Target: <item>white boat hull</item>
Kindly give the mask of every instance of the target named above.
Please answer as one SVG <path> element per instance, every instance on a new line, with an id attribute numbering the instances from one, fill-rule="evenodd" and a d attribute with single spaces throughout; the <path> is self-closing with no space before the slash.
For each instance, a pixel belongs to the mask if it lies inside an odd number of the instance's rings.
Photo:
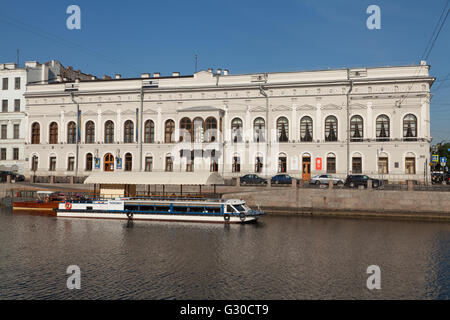
<path id="1" fill-rule="evenodd" d="M 162 221 L 196 222 L 217 223 L 244 223 L 255 222 L 258 217 L 256 216 L 246 216 L 244 220 L 241 220 L 239 216 L 229 216 L 229 220 L 227 222 L 222 215 L 191 215 L 169 214 L 142 214 L 136 213 L 129 217 L 128 217 L 126 213 L 115 213 L 87 212 L 65 211 L 57 211 L 57 217 L 68 218 L 79 218 L 102 219 L 132 220 Z"/>

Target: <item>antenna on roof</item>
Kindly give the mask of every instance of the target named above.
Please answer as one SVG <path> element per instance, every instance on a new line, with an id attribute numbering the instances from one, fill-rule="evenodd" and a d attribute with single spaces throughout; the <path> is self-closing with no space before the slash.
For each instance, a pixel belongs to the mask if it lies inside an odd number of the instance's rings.
<path id="1" fill-rule="evenodd" d="M 20 64 L 20 51 L 21 50 L 17 49 L 17 66 L 21 65 Z"/>

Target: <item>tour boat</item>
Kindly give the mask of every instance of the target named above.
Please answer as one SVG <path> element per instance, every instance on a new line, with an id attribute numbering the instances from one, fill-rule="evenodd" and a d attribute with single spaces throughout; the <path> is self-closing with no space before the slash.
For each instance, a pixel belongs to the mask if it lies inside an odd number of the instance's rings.
<path id="1" fill-rule="evenodd" d="M 229 199 L 173 198 L 147 197 L 145 198 L 120 198 L 100 200 L 69 201 L 61 202 L 56 210 L 57 217 L 72 218 L 93 218 L 116 219 L 141 220 L 176 221 L 185 222 L 240 223 L 255 222 L 260 216 L 266 214 L 262 211 L 258 211 L 250 209 L 243 200 Z"/>

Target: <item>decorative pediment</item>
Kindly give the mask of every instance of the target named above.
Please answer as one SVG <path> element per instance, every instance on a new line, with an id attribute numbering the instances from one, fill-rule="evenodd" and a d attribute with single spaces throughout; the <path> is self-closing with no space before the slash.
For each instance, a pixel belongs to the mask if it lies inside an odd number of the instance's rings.
<path id="1" fill-rule="evenodd" d="M 316 108 L 317 107 L 308 104 L 304 104 L 304 105 L 299 106 L 295 109 L 298 110 L 315 110 Z"/>
<path id="2" fill-rule="evenodd" d="M 257 106 L 252 108 L 248 111 L 253 112 L 266 112 L 266 107 L 262 106 Z"/>
<path id="3" fill-rule="evenodd" d="M 77 116 L 77 113 L 75 111 L 71 111 L 64 114 L 66 117 L 73 117 Z"/>
<path id="4" fill-rule="evenodd" d="M 106 111 L 102 112 L 102 115 L 114 115 L 117 113 L 111 110 L 104 110 Z"/>
<path id="5" fill-rule="evenodd" d="M 146 115 L 150 114 L 154 115 L 152 114 L 157 114 L 157 112 L 156 111 L 151 109 L 148 109 L 144 111 L 143 114 L 147 114 Z"/>
<path id="6" fill-rule="evenodd" d="M 97 113 L 91 110 L 89 110 L 83 113 L 82 114 L 82 115 L 87 116 L 97 116 Z"/>
<path id="7" fill-rule="evenodd" d="M 342 108 L 342 107 L 335 104 L 328 104 L 323 106 L 322 105 L 321 110 L 341 110 Z"/>
<path id="8" fill-rule="evenodd" d="M 177 111 L 180 112 L 213 112 L 222 111 L 222 109 L 220 108 L 215 107 L 211 106 L 196 106 L 194 107 L 186 107 L 178 108 Z"/>
<path id="9" fill-rule="evenodd" d="M 355 103 L 350 105 L 350 109 L 367 109 L 367 105 L 359 104 L 360 103 Z"/>
<path id="10" fill-rule="evenodd" d="M 134 115 L 136 114 L 136 110 L 130 110 L 128 109 L 126 110 L 120 114 L 124 115 Z"/>
<path id="11" fill-rule="evenodd" d="M 271 110 L 274 111 L 292 111 L 292 108 L 284 105 L 280 105 L 280 106 L 275 107 Z"/>

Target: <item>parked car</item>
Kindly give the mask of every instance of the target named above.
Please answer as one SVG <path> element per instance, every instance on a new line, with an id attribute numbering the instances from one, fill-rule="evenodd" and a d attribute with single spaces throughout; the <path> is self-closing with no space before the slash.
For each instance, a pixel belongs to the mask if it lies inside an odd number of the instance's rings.
<path id="1" fill-rule="evenodd" d="M 262 178 L 255 174 L 248 174 L 241 177 L 240 178 L 240 184 L 243 185 L 251 185 L 251 184 L 255 185 L 268 184 L 267 179 Z"/>
<path id="2" fill-rule="evenodd" d="M 431 178 L 432 184 L 441 184 L 446 181 L 445 177 L 446 178 L 444 173 L 440 172 L 435 172 L 431 173 Z"/>
<path id="3" fill-rule="evenodd" d="M 0 182 L 6 182 L 7 180 L 7 176 L 9 176 L 11 177 L 11 181 L 24 181 L 25 179 L 25 177 L 23 175 L 15 173 L 11 171 L 0 171 Z"/>
<path id="4" fill-rule="evenodd" d="M 310 180 L 310 184 L 317 184 L 315 185 L 324 184 L 329 184 L 329 181 L 333 181 L 333 184 L 336 185 L 343 186 L 345 182 L 343 179 L 337 178 L 329 174 L 322 174 L 324 175 L 319 175 L 313 176 Z"/>
<path id="5" fill-rule="evenodd" d="M 286 174 L 277 174 L 271 178 L 271 184 L 292 184 L 292 177 Z"/>
<path id="6" fill-rule="evenodd" d="M 346 177 L 345 185 L 350 187 L 353 188 L 362 185 L 366 188 L 367 188 L 367 184 L 370 179 L 372 182 L 372 186 L 373 188 L 377 188 L 382 184 L 381 180 L 368 177 L 367 175 L 350 175 Z"/>

